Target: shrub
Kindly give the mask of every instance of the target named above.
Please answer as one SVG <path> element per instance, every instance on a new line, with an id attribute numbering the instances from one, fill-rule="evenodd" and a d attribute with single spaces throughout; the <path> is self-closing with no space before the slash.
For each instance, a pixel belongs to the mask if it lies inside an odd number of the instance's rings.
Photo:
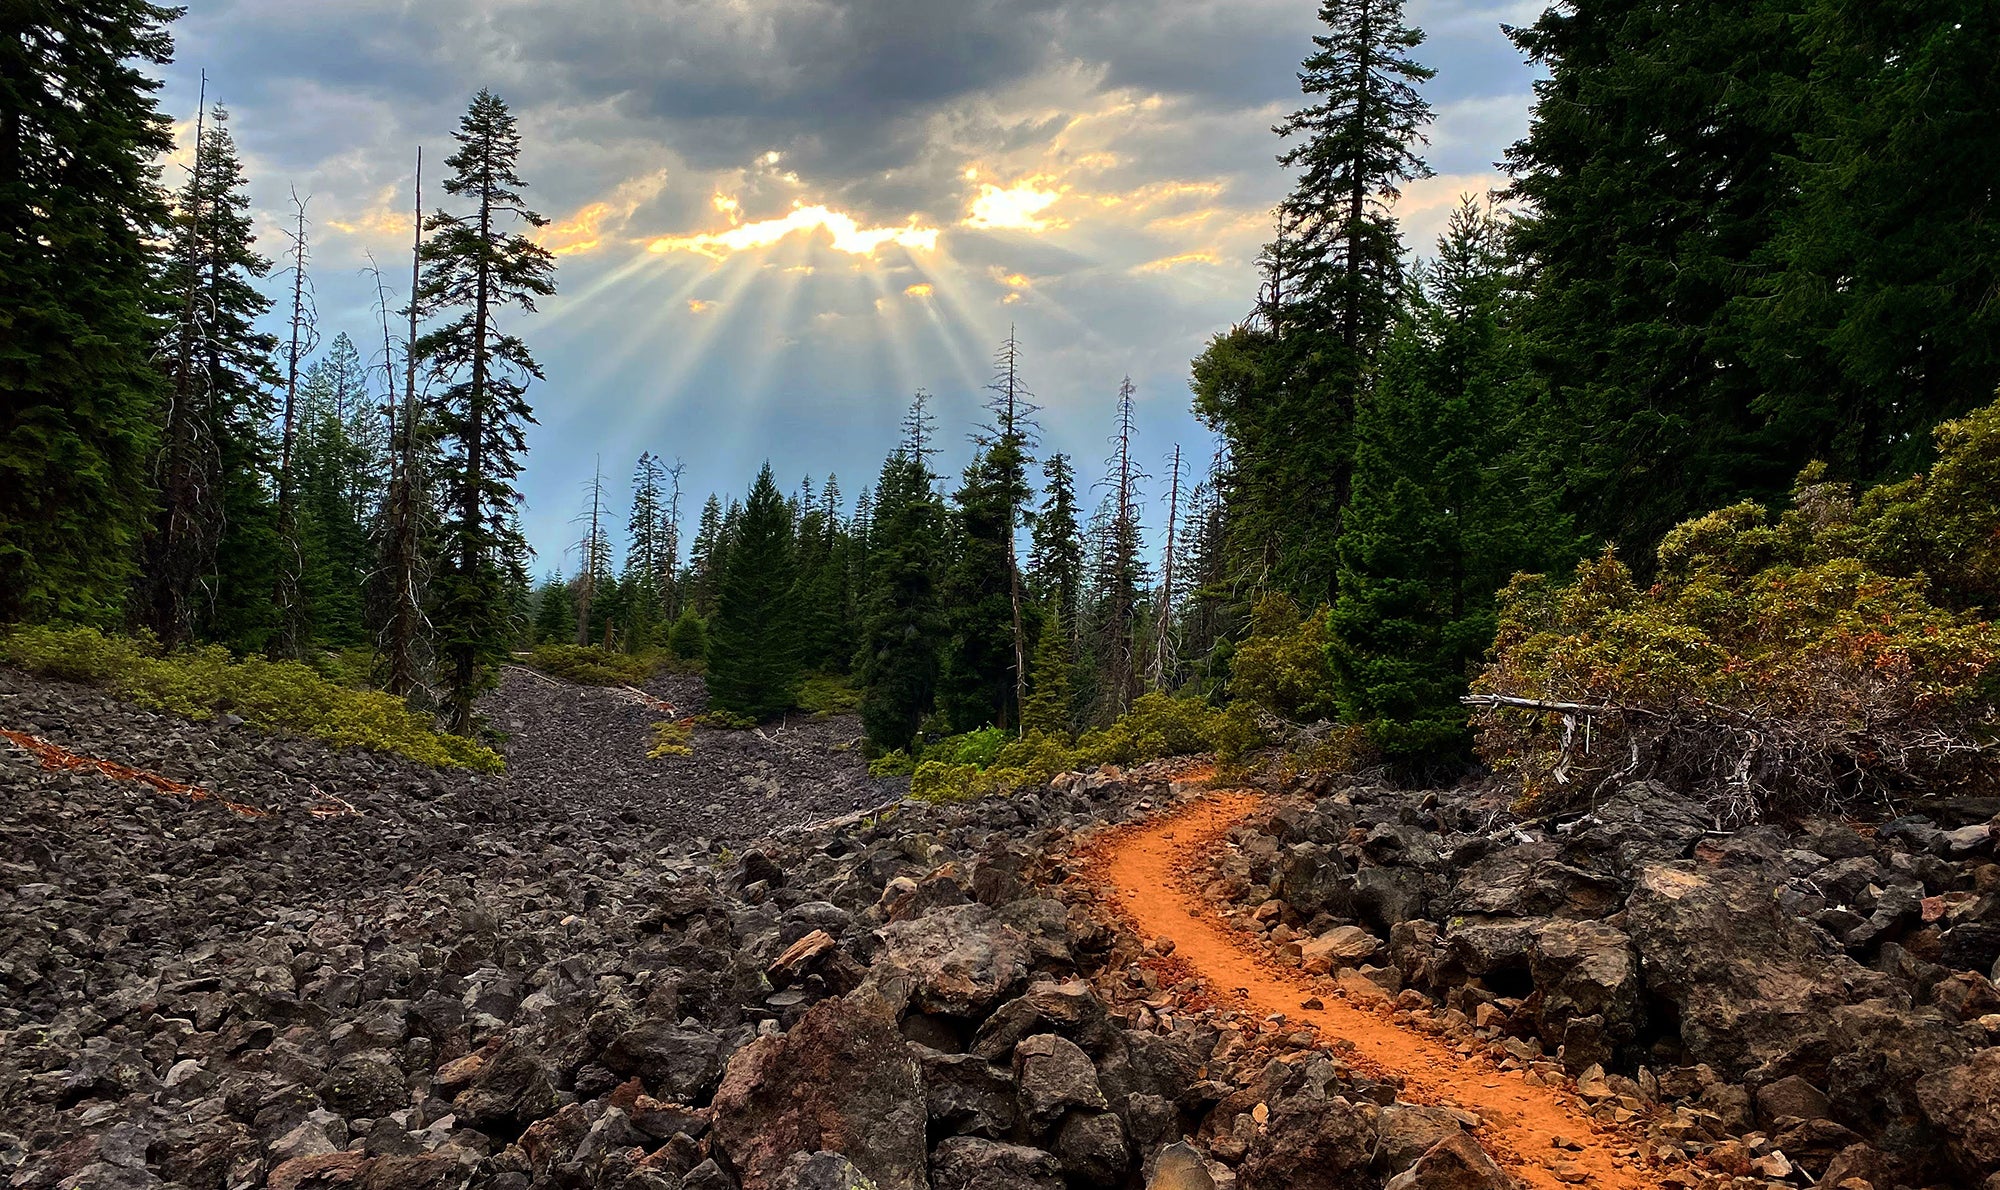
<path id="1" fill-rule="evenodd" d="M 529 658 L 530 665 L 541 672 L 581 685 L 608 686 L 638 686 L 653 677 L 662 667 L 657 657 L 612 652 L 597 646 L 580 646 L 565 644 L 543 644 L 533 649 Z"/>
<path id="2" fill-rule="evenodd" d="M 2000 631 L 1975 616 L 1932 603 L 1927 576 L 1885 574 L 1846 552 L 1867 537 L 1851 502 L 1812 471 L 1803 476 L 1792 508 L 1774 523 L 1756 505 L 1737 505 L 1681 525 L 1659 546 L 1659 581 L 1642 591 L 1611 551 L 1583 563 L 1565 587 L 1536 576 L 1521 577 L 1504 593 L 1494 660 L 1474 685 L 1481 753 L 1496 767 L 1517 774 L 1529 805 L 1554 809 L 1587 799 L 1610 781 L 1653 776 L 1706 795 L 1719 820 L 1736 824 L 1771 812 L 1828 808 L 1856 798 L 1990 787 L 1997 726 L 1992 687 L 2000 670 Z"/>
<path id="3" fill-rule="evenodd" d="M 649 758 L 657 759 L 670 756 L 684 756 L 692 754 L 693 724 L 692 720 L 682 721 L 666 720 L 653 724 L 654 738 L 648 753 Z"/>
<path id="4" fill-rule="evenodd" d="M 429 765 L 498 772 L 504 765 L 499 754 L 472 741 L 437 732 L 432 721 L 386 693 L 344 686 L 297 662 L 271 662 L 257 656 L 235 661 L 217 646 L 162 655 L 148 641 L 108 636 L 90 628 L 18 627 L 0 639 L 0 659 L 44 676 L 105 685 L 137 704 L 196 720 L 231 712 L 254 726 L 310 736 L 334 745 L 397 753 Z"/>
<path id="5" fill-rule="evenodd" d="M 815 674 L 804 678 L 796 701 L 800 709 L 818 716 L 826 716 L 857 713 L 862 695 L 845 677 L 839 675 Z"/>
<path id="6" fill-rule="evenodd" d="M 676 657 L 688 661 L 701 661 L 706 655 L 707 630 L 705 621 L 689 606 L 681 614 L 670 628 L 667 637 L 668 650 Z"/>
<path id="7" fill-rule="evenodd" d="M 755 729 L 759 724 L 759 720 L 752 716 L 720 709 L 712 709 L 694 717 L 694 721 L 704 726 L 722 730 L 745 731 Z"/>
<path id="8" fill-rule="evenodd" d="M 1334 715 L 1336 683 L 1329 659 L 1331 611 L 1323 605 L 1307 616 L 1286 596 L 1274 593 L 1261 598 L 1253 613 L 1251 632 L 1235 649 L 1231 661 L 1231 692 L 1235 697 L 1249 700 L 1278 717 L 1298 723 Z"/>

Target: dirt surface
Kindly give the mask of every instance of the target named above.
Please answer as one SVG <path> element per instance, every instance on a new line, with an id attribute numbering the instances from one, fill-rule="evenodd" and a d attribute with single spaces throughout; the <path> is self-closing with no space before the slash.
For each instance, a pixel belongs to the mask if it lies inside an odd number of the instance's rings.
<path id="1" fill-rule="evenodd" d="M 1352 1002 L 1324 982 L 1269 966 L 1208 910 L 1183 877 L 1260 803 L 1256 793 L 1222 790 L 1173 815 L 1110 832 L 1092 848 L 1091 867 L 1115 892 L 1125 913 L 1143 938 L 1171 940 L 1177 968 L 1201 977 L 1215 989 L 1215 1003 L 1258 1016 L 1279 1014 L 1332 1040 L 1351 1064 L 1374 1076 L 1397 1081 L 1408 1101 L 1469 1111 L 1484 1121 L 1476 1135 L 1490 1154 L 1525 1184 L 1543 1190 L 1579 1184 L 1611 1190 L 1648 1190 L 1659 1185 L 1639 1163 L 1621 1154 L 1632 1143 L 1593 1122 L 1570 1092 L 1525 1083 L 1518 1072 L 1504 1071 L 1482 1057 L 1461 1055 L 1445 1043 Z"/>

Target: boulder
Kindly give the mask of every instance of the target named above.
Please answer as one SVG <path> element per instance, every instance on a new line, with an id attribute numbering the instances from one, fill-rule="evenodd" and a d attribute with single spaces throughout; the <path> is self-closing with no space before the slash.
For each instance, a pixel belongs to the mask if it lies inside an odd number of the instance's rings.
<path id="1" fill-rule="evenodd" d="M 1300 945 L 1301 966 L 1309 973 L 1326 974 L 1339 967 L 1351 966 L 1373 957 L 1381 948 L 1381 942 L 1373 935 L 1355 926 L 1340 926 Z"/>
<path id="2" fill-rule="evenodd" d="M 1978 1051 L 1968 1061 L 1926 1076 L 1916 1084 L 1916 1094 L 1926 1117 L 1942 1136 L 1961 1167 L 1968 1172 L 2000 1169 L 2000 1048 L 1990 1047 Z"/>
<path id="3" fill-rule="evenodd" d="M 620 1034 L 603 1052 L 601 1064 L 619 1075 L 640 1077 L 650 1090 L 664 1099 L 681 1102 L 699 1102 L 712 1092 L 720 1075 L 721 1038 L 709 1031 L 655 1018 L 646 1020 Z"/>
<path id="4" fill-rule="evenodd" d="M 1472 1139 L 1461 1131 L 1447 1136 L 1421 1157 L 1408 1169 L 1385 1184 L 1384 1190 L 1515 1190 L 1516 1181 L 1500 1169 Z"/>
<path id="5" fill-rule="evenodd" d="M 1100 1187 L 1113 1187 L 1122 1183 L 1131 1161 L 1125 1130 L 1118 1116 L 1109 1112 L 1079 1112 L 1069 1113 L 1057 1133 L 1054 1149 L 1063 1170 L 1074 1183 Z"/>
<path id="6" fill-rule="evenodd" d="M 1768 1126 L 1782 1119 L 1818 1120 L 1830 1118 L 1830 1106 L 1827 1095 L 1800 1076 L 1788 1076 L 1758 1088 L 1755 1095 L 1758 1118 Z"/>
<path id="7" fill-rule="evenodd" d="M 775 1190 L 879 1190 L 875 1183 L 869 1179 L 842 1154 L 824 1151 L 794 1154 L 771 1183 Z"/>
<path id="8" fill-rule="evenodd" d="M 495 1135 L 515 1137 L 532 1122 L 555 1111 L 558 1095 L 549 1070 L 534 1053 L 509 1041 L 483 1060 L 469 1085 L 453 1100 L 453 1112 L 465 1123 Z"/>
<path id="9" fill-rule="evenodd" d="M 1548 922 L 1536 932 L 1529 965 L 1541 999 L 1536 1014 L 1537 1031 L 1545 1043 L 1563 1047 L 1565 1064 L 1573 1074 L 1610 1060 L 1612 1049 L 1633 1040 L 1639 1027 L 1639 961 L 1625 933 L 1601 922 L 1560 920 Z"/>
<path id="10" fill-rule="evenodd" d="M 913 1003 L 922 1011 L 968 1018 L 982 1017 L 1021 987 L 1037 962 L 1052 954 L 1066 957 L 1065 911 L 1059 903 L 1016 901 L 996 909 L 976 902 L 943 908 L 922 917 L 888 924 L 876 933 L 880 948 L 876 964 L 902 972 L 910 981 Z"/>
<path id="11" fill-rule="evenodd" d="M 1215 1190 L 1216 1183 L 1200 1153 L 1185 1141 L 1178 1141 L 1164 1147 L 1158 1154 L 1152 1176 L 1146 1183 L 1145 1190 Z"/>
<path id="12" fill-rule="evenodd" d="M 927 1114 L 933 1133 L 982 1136 L 992 1139 L 1004 1139 L 1015 1125 L 1016 1084 L 1012 1073 L 975 1055 L 949 1055 L 920 1046 L 913 1047 L 921 1068 Z"/>
<path id="13" fill-rule="evenodd" d="M 1648 993 L 1672 1000 L 1681 1013 L 1681 1039 L 1690 1061 L 1707 1063 L 1734 1079 L 1825 1037 L 1831 1010 L 1847 997 L 1841 974 L 1853 964 L 1830 955 L 1810 929 L 1783 915 L 1774 902 L 1770 885 L 1753 872 L 1679 864 L 1646 866 L 1639 872 L 1628 905 L 1628 928 L 1639 956 Z"/>
<path id="14" fill-rule="evenodd" d="M 714 1100 L 713 1140 L 740 1176 L 744 1190 L 772 1188 L 795 1153 L 838 1152 L 882 1190 L 924 1190 L 926 1123 L 924 1092 L 918 1064 L 898 1031 L 894 1011 L 877 999 L 857 1000 L 828 1000 L 812 1006 L 788 1034 L 760 1037 L 731 1057 Z"/>
<path id="15" fill-rule="evenodd" d="M 343 1058 L 331 1068 L 318 1087 L 321 1098 L 332 1110 L 346 1116 L 371 1118 L 388 1114 L 409 1104 L 409 1088 L 403 1074 L 387 1054 L 380 1051 L 368 1051 Z"/>
<path id="16" fill-rule="evenodd" d="M 933 1190 L 1065 1190 L 1058 1159 L 1046 1152 L 1025 1146 L 971 1137 L 953 1137 L 942 1141 L 930 1155 L 929 1166 L 930 1184 Z"/>
<path id="17" fill-rule="evenodd" d="M 1055 1034 L 1040 1034 L 1023 1040 L 1015 1049 L 1014 1057 L 1021 1121 L 1037 1136 L 1053 1128 L 1067 1111 L 1078 1108 L 1102 1111 L 1110 1107 L 1100 1088 L 1095 1067 L 1083 1050 L 1067 1039 Z"/>
<path id="18" fill-rule="evenodd" d="M 1358 1106 L 1320 1094 L 1299 1094 L 1268 1107 L 1268 1125 L 1257 1134 L 1238 1173 L 1241 1190 L 1347 1190 L 1356 1183 L 1356 1174 L 1370 1164 L 1376 1146 L 1377 1134 Z"/>

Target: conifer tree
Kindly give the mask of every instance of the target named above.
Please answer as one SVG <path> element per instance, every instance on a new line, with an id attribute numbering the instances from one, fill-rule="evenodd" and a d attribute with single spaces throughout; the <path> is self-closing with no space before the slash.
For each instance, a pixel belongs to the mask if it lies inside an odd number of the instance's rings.
<path id="1" fill-rule="evenodd" d="M 1419 154 L 1431 113 L 1415 87 L 1435 73 L 1410 57 L 1424 35 L 1404 22 L 1401 0 L 1325 0 L 1318 14 L 1326 28 L 1300 70 L 1300 86 L 1311 101 L 1275 127 L 1279 135 L 1296 141 L 1278 159 L 1298 174 L 1292 192 L 1280 206 L 1276 238 L 1263 257 L 1265 284 L 1254 323 L 1214 338 L 1195 366 L 1196 411 L 1227 440 L 1236 464 L 1229 493 L 1239 564 L 1252 588 L 1270 582 L 1308 605 L 1331 598 L 1336 568 L 1333 546 L 1349 491 L 1354 413 L 1370 361 L 1394 319 L 1402 280 L 1400 236 L 1390 207 L 1402 184 L 1432 173 Z"/>
<path id="2" fill-rule="evenodd" d="M 1038 733 L 1053 737 L 1063 737 L 1072 731 L 1074 647 L 1069 626 L 1063 619 L 1060 606 L 1051 603 L 1044 614 L 1034 657 L 1031 692 L 1023 710 L 1022 725 L 1023 733 Z"/>
<path id="3" fill-rule="evenodd" d="M 1469 756 L 1470 735 L 1460 699 L 1498 624 L 1496 594 L 1514 572 L 1546 565 L 1561 539 L 1560 517 L 1526 497 L 1515 458 L 1524 382 L 1519 349 L 1505 331 L 1510 272 L 1501 221 L 1468 198 L 1452 214 L 1432 265 L 1413 287 L 1408 311 L 1383 354 L 1377 379 L 1358 421 L 1355 491 L 1340 543 L 1340 593 L 1333 610 L 1329 653 L 1343 719 L 1366 726 L 1384 754 L 1403 761 Z"/>
<path id="4" fill-rule="evenodd" d="M 945 515 L 932 487 L 932 477 L 921 456 L 906 447 L 888 457 L 875 487 L 871 541 L 871 583 L 863 603 L 862 640 L 856 661 L 856 679 L 862 689 L 861 718 L 871 744 L 882 751 L 908 750 L 933 707 L 939 674 L 939 656 L 949 633 L 939 594 Z"/>
<path id="5" fill-rule="evenodd" d="M 667 469 L 662 461 L 648 452 L 643 452 L 635 467 L 632 483 L 632 500 L 627 523 L 626 570 L 620 586 L 627 594 L 628 606 L 625 630 L 628 648 L 636 653 L 650 647 L 666 628 L 664 575 L 670 575 L 666 536 L 668 525 L 665 508 Z"/>
<path id="6" fill-rule="evenodd" d="M 790 708 L 796 698 L 801 672 L 793 532 L 785 496 L 779 491 L 768 462 L 762 469 L 743 506 L 738 533 L 729 550 L 722 579 L 719 605 L 708 630 L 706 682 L 711 708 L 764 720 Z"/>
<path id="7" fill-rule="evenodd" d="M 500 98 L 481 90 L 454 135 L 460 148 L 446 163 L 454 171 L 444 189 L 472 205 L 462 216 L 441 210 L 429 217 L 423 255 L 427 267 L 417 301 L 424 311 L 451 319 L 417 341 L 416 356 L 449 381 L 437 404 L 438 429 L 445 444 L 440 477 L 446 516 L 434 580 L 432 620 L 446 667 L 451 729 L 464 735 L 473 731 L 473 702 L 491 680 L 489 669 L 505 655 L 511 636 L 505 586 L 505 559 L 518 548 L 507 514 L 519 498 L 513 482 L 525 444 L 523 426 L 534 421 L 526 396 L 527 382 L 543 374 L 523 341 L 499 327 L 499 316 L 509 305 L 532 313 L 536 299 L 554 294 L 554 257 L 545 249 L 506 226 L 510 219 L 537 229 L 547 222 L 523 203 L 517 170 L 520 142 L 515 120 Z"/>
<path id="8" fill-rule="evenodd" d="M 577 646 L 588 646 L 603 639 L 605 609 L 599 606 L 600 599 L 615 582 L 613 575 L 612 548 L 606 521 L 606 493 L 600 468 L 585 485 L 584 507 L 574 521 L 583 529 L 573 549 L 578 556 L 578 576 L 573 585 L 576 606 Z"/>
<path id="9" fill-rule="evenodd" d="M 271 597 L 280 554 L 270 481 L 275 460 L 266 432 L 272 410 L 270 396 L 280 380 L 271 362 L 277 339 L 255 328 L 272 303 L 256 284 L 269 273 L 271 262 L 256 251 L 246 179 L 223 106 L 214 105 L 200 124 L 194 167 L 176 205 L 174 246 L 160 286 L 160 313 L 174 322 L 161 354 L 170 396 L 160 433 L 161 451 L 155 467 L 163 505 L 144 552 L 142 621 L 167 645 L 181 645 L 198 636 L 247 651 L 262 650 L 277 624 Z"/>
<path id="10" fill-rule="evenodd" d="M 151 358 L 159 327 L 149 312 L 154 250 L 169 217 L 155 162 L 171 147 L 169 124 L 155 108 L 156 82 L 143 69 L 171 61 L 169 26 L 180 10 L 137 0 L 73 0 L 69 3 L 10 7 L 0 51 L 0 623 L 22 617 L 110 622 L 118 618 L 134 580 L 135 546 L 148 525 L 154 500 L 149 478 L 163 391 Z"/>
<path id="11" fill-rule="evenodd" d="M 724 539 L 723 508 L 717 496 L 711 493 L 706 499 L 699 517 L 690 557 L 692 597 L 690 605 L 703 617 L 712 616 L 716 607 L 720 584 L 720 563 L 726 551 Z"/>
<path id="12" fill-rule="evenodd" d="M 1076 500 L 1074 470 L 1068 454 L 1054 453 L 1044 462 L 1044 500 L 1033 521 L 1030 562 L 1030 588 L 1037 601 L 1054 606 L 1074 637 L 1081 613 L 1081 597 L 1084 584 L 1084 552 Z"/>
<path id="13" fill-rule="evenodd" d="M 538 644 L 569 644 L 574 636 L 574 611 L 571 591 L 560 573 L 556 572 L 547 576 L 536 592 L 535 600 L 533 641 Z"/>
<path id="14" fill-rule="evenodd" d="M 965 471 L 963 483 L 956 493 L 956 545 L 943 591 L 952 631 L 937 695 L 939 708 L 955 731 L 972 731 L 988 726 L 1013 727 L 1017 722 L 1011 568 L 1009 561 L 1009 507 L 1022 493 L 1018 480 L 1023 464 L 1014 442 L 1003 436 L 980 449 Z"/>
<path id="15" fill-rule="evenodd" d="M 1528 134 L 1506 153 L 1511 198 L 1529 210 L 1512 235 L 1532 290 L 1518 323 L 1532 350 L 1531 366 L 1545 384 L 1538 451 L 1558 464 L 1567 508 L 1590 535 L 1632 545 L 1628 555 L 1644 562 L 1658 538 L 1680 520 L 1754 490 L 1782 491 L 1804 460 L 1787 460 L 1757 444 L 1762 384 L 1745 356 L 1746 338 L 1730 309 L 1762 271 L 1752 260 L 1769 240 L 1796 184 L 1782 160 L 1797 150 L 1799 126 L 1777 94 L 1802 73 L 1792 0 L 1748 0 L 1676 4 L 1622 0 L 1615 4 L 1549 8 L 1533 25 L 1509 31 L 1514 41 L 1548 76 L 1539 83 Z"/>
<path id="16" fill-rule="evenodd" d="M 379 496 L 382 462 L 377 453 L 379 438 L 366 405 L 367 380 L 358 352 L 344 333 L 336 337 L 326 357 L 307 369 L 300 390 L 299 438 L 295 456 L 303 601 L 312 640 L 341 648 L 361 646 L 367 640 L 363 593 L 372 562 L 367 530 Z"/>

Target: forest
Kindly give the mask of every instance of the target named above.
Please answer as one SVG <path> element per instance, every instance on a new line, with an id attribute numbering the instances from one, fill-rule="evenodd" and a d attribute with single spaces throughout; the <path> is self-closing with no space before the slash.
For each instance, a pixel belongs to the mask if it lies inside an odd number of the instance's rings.
<path id="1" fill-rule="evenodd" d="M 667 664 L 704 670 L 713 721 L 755 723 L 803 705 L 857 705 L 882 771 L 1044 770 L 1076 755 L 1125 760 L 1185 731 L 1201 743 L 1337 723 L 1342 747 L 1427 775 L 1511 763 L 1544 784 L 1570 779 L 1547 740 L 1574 706 L 1700 720 L 1642 732 L 1659 764 L 1714 743 L 1703 730 L 1767 741 L 1756 685 L 1709 680 L 1756 669 L 1775 684 L 1872 647 L 1881 709 L 1798 702 L 1785 722 L 1895 721 L 1909 746 L 1824 778 L 1832 785 L 1921 779 L 1992 729 L 2000 367 L 2000 74 L 2000 9 L 1973 0 L 1563 4 L 1508 35 L 1542 73 L 1527 135 L 1506 150 L 1504 190 L 1464 197 L 1435 245 L 1407 244 L 1396 219 L 1400 188 L 1427 176 L 1424 38 L 1395 0 L 1328 0 L 1298 75 L 1303 103 L 1273 129 L 1289 182 L 1240 324 L 1217 332 L 1190 367 L 1194 409 L 1222 446 L 1146 478 L 1132 461 L 1133 386 L 1105 385 L 1106 461 L 1042 450 L 1029 349 L 1011 335 L 998 348 L 981 425 L 940 426 L 923 392 L 850 503 L 836 477 L 791 484 L 766 468 L 739 493 L 683 493 L 680 467 L 652 451 L 590 482 L 574 548 L 538 567 L 519 531 L 517 488 L 540 370 L 530 316 L 558 287 L 519 165 L 522 135 L 506 102 L 484 90 L 470 101 L 443 166 L 412 177 L 410 259 L 381 269 L 377 324 L 323 329 L 309 302 L 312 227 L 303 202 L 283 243 L 258 244 L 227 109 L 205 103 L 183 167 L 155 95 L 176 11 L 139 0 L 92 0 L 32 9 L 6 42 L 0 145 L 0 622 L 129 633 L 155 653 L 218 647 L 380 690 L 461 736 L 483 736 L 477 700 L 515 659 L 615 683 Z M 940 435 L 966 433 L 975 454 L 957 476 L 933 470 Z M 1812 580 L 1819 596 L 1780 612 L 1769 596 Z M 1764 756 L 1714 780 L 1756 785 Z M 1165 511 L 1144 525 L 1142 482 Z"/>

